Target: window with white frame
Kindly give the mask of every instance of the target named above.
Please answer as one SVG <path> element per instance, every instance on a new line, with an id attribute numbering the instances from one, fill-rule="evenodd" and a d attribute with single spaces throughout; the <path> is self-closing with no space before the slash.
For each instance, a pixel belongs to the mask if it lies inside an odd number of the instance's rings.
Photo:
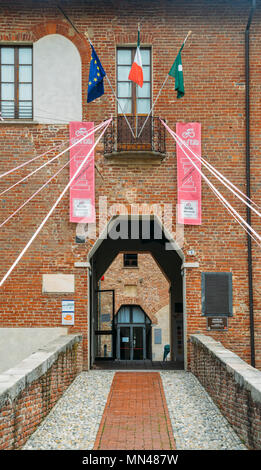
<path id="1" fill-rule="evenodd" d="M 2 118 L 7 119 L 32 119 L 33 115 L 33 107 L 32 102 L 33 90 L 32 75 L 33 61 L 32 46 L 10 46 L 2 45 L 0 49 L 0 109 Z"/>
<path id="2" fill-rule="evenodd" d="M 151 48 L 140 48 L 143 70 L 143 84 L 142 88 L 131 81 L 128 78 L 131 67 L 135 57 L 136 47 L 134 48 L 117 48 L 117 94 L 120 105 L 118 103 L 118 114 L 122 114 L 122 110 L 125 114 L 138 115 L 147 115 L 151 106 Z"/>

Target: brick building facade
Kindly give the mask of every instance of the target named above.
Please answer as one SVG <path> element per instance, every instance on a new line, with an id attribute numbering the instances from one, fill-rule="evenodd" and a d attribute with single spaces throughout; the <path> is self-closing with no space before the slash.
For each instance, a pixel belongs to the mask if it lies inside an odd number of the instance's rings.
<path id="1" fill-rule="evenodd" d="M 149 319 L 151 327 L 148 332 L 149 338 L 149 347 L 147 351 L 144 351 L 144 357 L 149 359 L 162 361 L 164 352 L 164 346 L 171 344 L 170 293 L 170 285 L 167 279 L 153 258 L 149 253 L 144 253 L 134 254 L 135 265 L 130 264 L 124 259 L 124 255 L 121 252 L 115 259 L 100 281 L 99 286 L 101 291 L 113 289 L 115 293 L 115 321 L 118 326 L 118 331 L 120 326 L 117 320 L 117 316 L 121 314 L 123 308 L 127 311 L 133 307 L 137 307 L 143 311 Z M 173 332 L 177 341 L 176 337 L 179 330 L 182 338 L 182 318 L 180 318 L 177 331 Z M 180 353 L 182 355 L 183 344 L 181 338 Z M 120 351 L 118 351 L 118 358 L 120 359 Z M 120 331 L 117 332 L 119 337 Z"/>
<path id="2" fill-rule="evenodd" d="M 106 81 L 104 95 L 91 103 L 86 103 L 91 49 L 84 33 L 88 33 L 115 91 L 117 76 L 117 48 L 135 49 L 137 40 L 137 23 L 141 22 L 141 45 L 150 52 L 151 87 L 146 99 L 155 99 L 187 32 L 192 29 L 192 35 L 182 53 L 186 95 L 177 101 L 173 79 L 169 79 L 153 111 L 155 117 L 163 117 L 173 130 L 177 122 L 200 122 L 202 127 L 202 155 L 242 190 L 246 191 L 245 31 L 252 2 L 220 0 L 214 3 L 206 0 L 184 2 L 179 0 L 145 1 L 63 1 L 59 2 L 67 19 L 54 1 L 0 0 L 0 43 L 3 53 L 20 57 L 19 48 L 31 49 L 34 57 L 29 64 L 26 59 L 15 68 L 32 66 L 34 76 L 16 85 L 15 98 L 8 78 L 4 83 L 2 71 L 2 116 L 4 120 L 0 122 L 1 173 L 69 140 L 69 121 L 99 122 L 117 113 L 116 101 Z M 97 338 L 97 290 L 99 281 L 120 251 L 151 252 L 170 282 L 171 315 L 175 313 L 175 306 L 183 312 L 185 364 L 189 364 L 189 338 L 192 333 L 206 333 L 250 363 L 251 349 L 247 235 L 203 182 L 202 187 L 202 224 L 184 226 L 184 243 L 178 252 L 165 252 L 155 240 L 139 240 L 132 244 L 130 240 L 110 241 L 100 240 L 101 198 L 106 198 L 108 223 L 117 213 L 128 219 L 132 205 L 147 205 L 144 210 L 149 216 L 153 203 L 164 209 L 169 204 L 177 205 L 177 170 L 175 141 L 166 133 L 164 155 L 144 154 L 145 147 L 132 147 L 132 155 L 105 155 L 104 142 L 100 142 L 95 152 L 96 173 L 95 186 L 97 230 L 95 236 L 86 238 L 84 243 L 78 243 L 77 233 L 83 228 L 69 221 L 69 194 L 65 196 L 20 262 L 0 289 L 1 303 L 0 327 L 61 327 L 62 300 L 75 300 L 75 323 L 67 330 L 83 334 L 84 365 L 87 369 L 94 361 Z M 68 167 L 24 209 L 1 228 L 1 279 L 40 224 L 69 180 Z M 260 108 L 259 95 L 261 79 L 260 68 L 260 22 L 261 8 L 257 4 L 250 30 L 250 70 L 251 188 L 253 200 L 260 205 Z M 230 288 L 233 309 L 228 319 L 228 329 L 221 331 L 207 330 L 207 319 L 202 310 L 202 273 L 233 273 Z M 1 220 L 5 219 L 68 160 L 68 153 L 1 197 Z M 253 242 L 252 259 L 254 313 L 255 365 L 261 368 L 261 309 L 260 248 Z M 25 167 L 1 180 L 2 191 L 27 174 L 29 170 Z M 242 216 L 246 216 L 245 206 L 220 187 L 224 194 Z M 55 274 L 56 288 L 47 288 L 43 280 Z M 1 65 L 8 77 L 13 63 L 2 60 Z M 252 226 L 260 233 L 259 216 L 253 215 Z M 174 215 L 169 232 L 176 233 L 175 210 Z M 136 98 L 135 112 L 139 113 L 139 106 L 148 106 Z M 42 162 L 57 154 L 57 148 L 43 158 Z M 15 103 L 6 112 L 3 101 Z M 39 166 L 36 160 L 29 167 L 31 172 Z M 69 288 L 64 287 L 63 276 L 69 281 Z"/>

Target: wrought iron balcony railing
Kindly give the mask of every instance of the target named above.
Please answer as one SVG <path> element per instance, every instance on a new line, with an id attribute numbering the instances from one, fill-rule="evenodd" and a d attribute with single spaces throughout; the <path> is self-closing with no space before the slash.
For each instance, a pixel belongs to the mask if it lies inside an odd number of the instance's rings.
<path id="1" fill-rule="evenodd" d="M 150 152 L 163 155 L 166 153 L 165 136 L 165 128 L 158 117 L 149 117 L 139 137 L 139 134 L 147 116 L 132 116 L 128 115 L 127 117 L 134 134 L 134 137 L 123 114 L 113 118 L 113 119 L 104 136 L 105 155 L 109 155 L 124 152 Z"/>

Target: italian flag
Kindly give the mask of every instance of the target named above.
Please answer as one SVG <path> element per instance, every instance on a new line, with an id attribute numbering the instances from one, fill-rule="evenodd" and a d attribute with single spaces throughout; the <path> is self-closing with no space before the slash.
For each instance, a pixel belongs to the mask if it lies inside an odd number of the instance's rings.
<path id="1" fill-rule="evenodd" d="M 131 68 L 128 79 L 134 82 L 141 87 L 143 86 L 143 72 L 141 56 L 140 51 L 140 31 L 138 31 L 138 38 L 137 47 L 135 55 L 134 61 Z"/>

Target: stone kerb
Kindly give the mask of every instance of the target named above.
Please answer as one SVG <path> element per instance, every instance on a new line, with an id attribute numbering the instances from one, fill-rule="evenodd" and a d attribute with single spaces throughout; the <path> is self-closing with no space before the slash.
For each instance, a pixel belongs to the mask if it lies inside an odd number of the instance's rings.
<path id="1" fill-rule="evenodd" d="M 79 333 L 72 335 L 62 335 L 35 352 L 14 367 L 3 372 L 0 376 L 0 449 L 9 449 L 20 448 L 22 445 L 49 411 L 71 382 L 82 369 L 82 337 Z M 16 432 L 19 427 L 19 434 Z"/>
<path id="2" fill-rule="evenodd" d="M 231 351 L 225 348 L 221 343 L 216 341 L 212 338 L 201 334 L 193 334 L 190 338 L 192 353 L 191 370 L 203 385 L 231 424 L 237 433 L 249 448 L 261 449 L 261 372 L 248 364 Z"/>

